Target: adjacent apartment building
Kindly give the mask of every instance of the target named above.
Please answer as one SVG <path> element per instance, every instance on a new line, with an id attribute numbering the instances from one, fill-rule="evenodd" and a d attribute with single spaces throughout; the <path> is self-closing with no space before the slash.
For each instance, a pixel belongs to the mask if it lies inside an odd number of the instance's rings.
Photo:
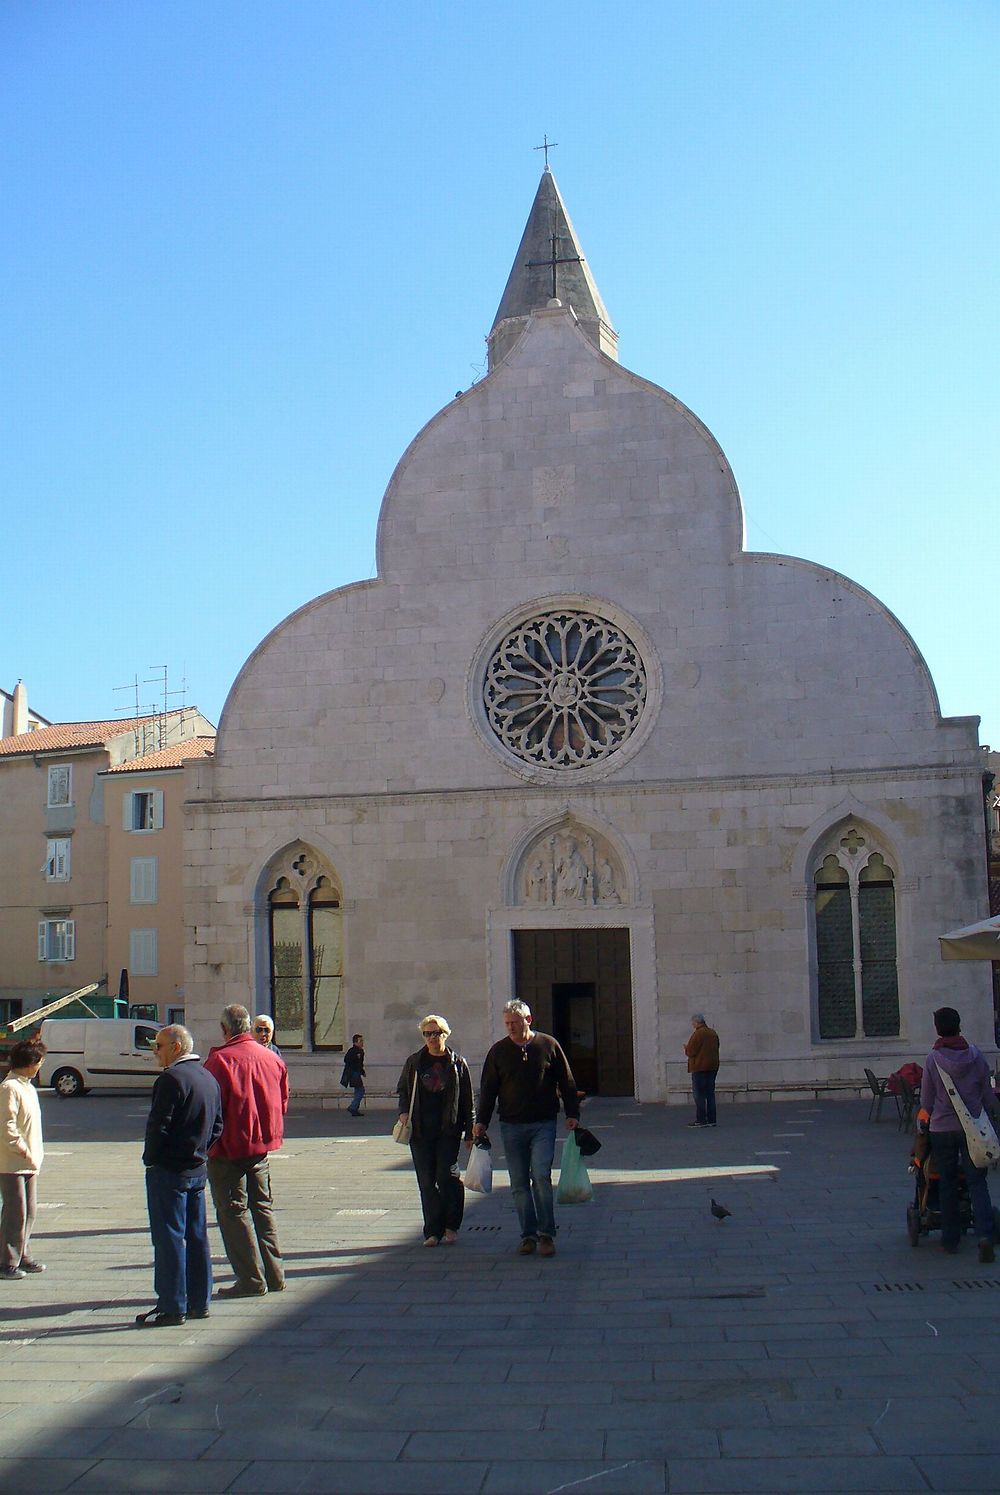
<path id="1" fill-rule="evenodd" d="M 144 955 L 143 972 L 150 968 L 149 930 L 156 929 L 156 953 L 171 948 L 167 979 L 141 977 L 138 1000 L 155 1001 L 164 1021 L 168 1006 L 177 1004 L 182 933 L 179 911 L 171 934 L 159 918 L 150 918 L 149 883 L 135 885 L 147 902 L 132 904 L 128 867 L 111 882 L 112 841 L 123 844 L 115 853 L 115 867 L 133 844 L 135 861 L 157 862 L 155 896 L 169 910 L 177 908 L 180 882 L 180 809 L 174 812 L 165 779 L 120 777 L 130 785 L 129 813 L 146 817 L 150 824 L 128 833 L 124 828 L 125 796 L 110 770 L 177 752 L 199 756 L 210 749 L 215 729 L 194 707 L 130 719 L 47 724 L 29 712 L 23 685 L 12 696 L 11 731 L 0 742 L 0 1023 L 24 1014 L 54 997 L 99 979 L 117 991 L 120 970 L 127 967 L 133 926 L 148 932 L 134 944 Z M 112 831 L 109 806 L 117 817 Z"/>

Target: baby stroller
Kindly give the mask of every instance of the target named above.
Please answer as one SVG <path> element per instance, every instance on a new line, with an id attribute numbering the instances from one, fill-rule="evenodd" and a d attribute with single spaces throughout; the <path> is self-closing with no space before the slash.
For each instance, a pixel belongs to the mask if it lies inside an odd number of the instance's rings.
<path id="1" fill-rule="evenodd" d="M 938 1194 L 938 1177 L 933 1167 L 929 1134 L 917 1132 L 913 1139 L 909 1172 L 914 1175 L 915 1188 L 913 1202 L 907 1209 L 907 1229 L 911 1246 L 918 1247 L 921 1236 L 942 1228 Z M 960 1230 L 962 1234 L 973 1229 L 971 1201 L 963 1171 L 960 1166 L 958 1182 Z M 994 1208 L 994 1224 L 997 1240 L 1000 1241 L 1000 1209 Z"/>

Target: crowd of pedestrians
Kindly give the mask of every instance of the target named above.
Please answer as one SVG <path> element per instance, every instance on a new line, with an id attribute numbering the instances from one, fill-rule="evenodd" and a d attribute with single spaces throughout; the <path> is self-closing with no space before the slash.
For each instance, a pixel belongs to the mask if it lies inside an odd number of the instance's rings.
<path id="1" fill-rule="evenodd" d="M 140 1328 L 175 1326 L 208 1316 L 214 1290 L 205 1198 L 208 1188 L 234 1282 L 215 1291 L 218 1299 L 256 1297 L 285 1290 L 285 1273 L 273 1209 L 268 1155 L 282 1146 L 288 1095 L 288 1070 L 275 1044 L 273 1020 L 233 1003 L 221 1015 L 222 1042 L 199 1063 L 189 1031 L 177 1023 L 158 1030 L 154 1047 L 160 1070 L 152 1092 L 143 1153 L 147 1205 L 154 1258 L 155 1305 L 134 1320 Z M 496 1110 L 520 1233 L 519 1254 L 553 1257 L 557 1230 L 551 1175 L 560 1110 L 571 1133 L 578 1127 L 581 1099 L 566 1055 L 556 1038 L 534 1029 L 528 1005 L 513 999 L 503 1008 L 505 1035 L 487 1051 L 476 1102 L 469 1064 L 449 1043 L 451 1026 L 443 1015 L 429 1012 L 418 1024 L 423 1046 L 407 1057 L 397 1083 L 400 1126 L 406 1130 L 421 1203 L 424 1247 L 454 1246 L 462 1225 L 465 1197 L 459 1159 L 462 1147 L 489 1146 L 488 1127 Z M 966 1132 L 970 1117 L 988 1116 L 994 1099 L 988 1065 L 979 1050 L 961 1035 L 959 1013 L 944 1007 L 933 1014 L 938 1037 L 924 1069 L 917 1128 L 926 1133 L 940 1183 L 942 1249 L 954 1253 L 959 1241 L 958 1189 L 960 1168 L 969 1191 L 981 1262 L 994 1260 L 994 1220 L 985 1171 L 971 1160 Z M 0 1280 L 14 1281 L 46 1271 L 30 1248 L 43 1152 L 40 1106 L 35 1081 L 45 1053 L 44 1043 L 30 1038 L 12 1047 L 9 1073 L 0 1088 Z M 696 1108 L 695 1127 L 716 1125 L 715 1080 L 719 1065 L 719 1035 L 696 1013 L 685 1049 Z M 364 1035 L 354 1034 L 341 1081 L 354 1092 L 350 1113 L 356 1116 L 365 1092 Z"/>

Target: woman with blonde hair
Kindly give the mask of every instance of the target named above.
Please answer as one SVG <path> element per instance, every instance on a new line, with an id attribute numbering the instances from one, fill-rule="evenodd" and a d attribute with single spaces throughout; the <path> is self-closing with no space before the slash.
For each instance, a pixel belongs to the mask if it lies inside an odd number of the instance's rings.
<path id="1" fill-rule="evenodd" d="M 466 1060 L 446 1045 L 451 1029 L 445 1018 L 431 1012 L 418 1024 L 425 1046 L 406 1059 L 397 1085 L 401 1122 L 411 1121 L 410 1147 L 421 1199 L 425 1248 L 455 1243 L 464 1214 L 464 1193 L 457 1162 L 462 1136 L 470 1148 L 475 1117 L 471 1076 Z"/>

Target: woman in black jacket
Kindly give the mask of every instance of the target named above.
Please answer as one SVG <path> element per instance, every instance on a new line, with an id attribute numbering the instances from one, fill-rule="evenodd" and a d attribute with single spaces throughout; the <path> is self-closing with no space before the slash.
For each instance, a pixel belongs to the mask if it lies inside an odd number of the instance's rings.
<path id="1" fill-rule="evenodd" d="M 419 1188 L 423 1213 L 424 1245 L 454 1244 L 464 1216 L 464 1192 L 457 1161 L 462 1136 L 470 1147 L 475 1117 L 471 1076 L 466 1060 L 446 1046 L 451 1027 L 439 1014 L 429 1014 L 418 1024 L 426 1045 L 406 1059 L 397 1085 L 401 1121 L 412 1123 L 410 1147 Z"/>

